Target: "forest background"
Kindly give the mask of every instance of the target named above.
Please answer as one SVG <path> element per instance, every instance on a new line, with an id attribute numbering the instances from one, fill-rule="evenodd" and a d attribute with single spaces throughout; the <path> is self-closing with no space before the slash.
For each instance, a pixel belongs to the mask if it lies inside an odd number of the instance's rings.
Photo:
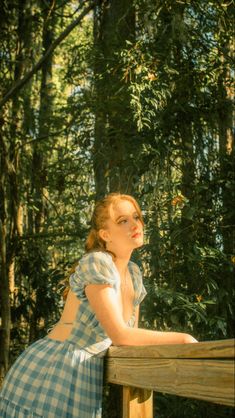
<path id="1" fill-rule="evenodd" d="M 141 326 L 153 329 L 188 331 L 200 340 L 215 340 L 233 337 L 234 322 L 233 307 L 233 270 L 235 262 L 234 239 L 234 195 L 233 90 L 233 43 L 234 3 L 227 0 L 113 0 L 100 1 L 46 0 L 2 0 L 0 8 L 1 47 L 0 52 L 0 159 L 0 233 L 1 243 L 0 318 L 0 368 L 1 380 L 12 362 L 28 344 L 44 335 L 57 320 L 63 304 L 61 281 L 84 251 L 84 244 L 94 203 L 98 198 L 111 191 L 119 191 L 135 195 L 143 210 L 146 227 L 145 245 L 133 258 L 142 265 L 148 296 L 141 309 Z M 155 405 L 157 417 L 232 417 L 232 409 L 186 399 L 157 394 Z M 104 416 L 115 418 L 119 412 L 107 400 Z"/>

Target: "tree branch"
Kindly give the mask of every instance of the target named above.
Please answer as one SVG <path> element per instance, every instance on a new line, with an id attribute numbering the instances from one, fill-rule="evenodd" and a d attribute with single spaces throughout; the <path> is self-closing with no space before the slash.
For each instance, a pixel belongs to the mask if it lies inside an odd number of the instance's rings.
<path id="1" fill-rule="evenodd" d="M 20 90 L 31 78 L 42 66 L 47 59 L 61 42 L 65 39 L 68 35 L 81 21 L 100 1 L 98 0 L 93 0 L 80 14 L 59 36 L 50 46 L 42 57 L 25 76 L 17 81 L 10 89 L 0 101 L 0 108 Z"/>

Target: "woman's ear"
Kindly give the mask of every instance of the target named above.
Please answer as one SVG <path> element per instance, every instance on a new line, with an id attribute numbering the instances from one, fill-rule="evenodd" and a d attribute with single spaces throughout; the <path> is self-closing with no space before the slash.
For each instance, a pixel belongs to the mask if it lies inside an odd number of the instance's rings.
<path id="1" fill-rule="evenodd" d="M 111 241 L 110 240 L 109 233 L 108 231 L 104 229 L 100 229 L 98 233 L 100 238 L 104 241 L 107 242 Z"/>

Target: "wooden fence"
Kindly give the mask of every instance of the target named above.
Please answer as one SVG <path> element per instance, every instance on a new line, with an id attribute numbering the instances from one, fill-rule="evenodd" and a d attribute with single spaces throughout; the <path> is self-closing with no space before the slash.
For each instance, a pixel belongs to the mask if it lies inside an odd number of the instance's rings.
<path id="1" fill-rule="evenodd" d="M 154 346 L 126 346 L 119 347 L 111 346 L 106 357 L 106 373 L 108 382 L 123 385 L 123 418 L 153 418 L 153 391 L 160 392 L 209 401 L 214 403 L 226 405 L 234 407 L 234 339 L 217 341 L 203 342 L 194 344 L 176 345 Z"/>

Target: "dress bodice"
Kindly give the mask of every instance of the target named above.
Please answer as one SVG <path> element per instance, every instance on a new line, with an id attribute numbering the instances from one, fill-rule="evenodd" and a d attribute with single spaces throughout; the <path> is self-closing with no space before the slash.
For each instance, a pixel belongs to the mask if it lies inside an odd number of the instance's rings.
<path id="1" fill-rule="evenodd" d="M 96 251 L 85 255 L 80 261 L 75 271 L 70 277 L 70 283 L 71 289 L 77 296 L 81 302 L 68 340 L 81 347 L 92 354 L 97 354 L 106 350 L 112 343 L 99 321 L 97 319 L 90 305 L 85 293 L 85 287 L 89 284 L 108 284 L 114 288 L 117 293 L 120 287 L 120 278 L 119 273 L 113 261 L 112 256 L 108 253 Z M 131 277 L 134 291 L 133 310 L 132 314 L 126 325 L 133 327 L 135 323 L 135 307 L 141 302 L 145 295 L 146 291 L 142 282 L 142 275 L 138 266 L 130 260 L 128 267 Z"/>

